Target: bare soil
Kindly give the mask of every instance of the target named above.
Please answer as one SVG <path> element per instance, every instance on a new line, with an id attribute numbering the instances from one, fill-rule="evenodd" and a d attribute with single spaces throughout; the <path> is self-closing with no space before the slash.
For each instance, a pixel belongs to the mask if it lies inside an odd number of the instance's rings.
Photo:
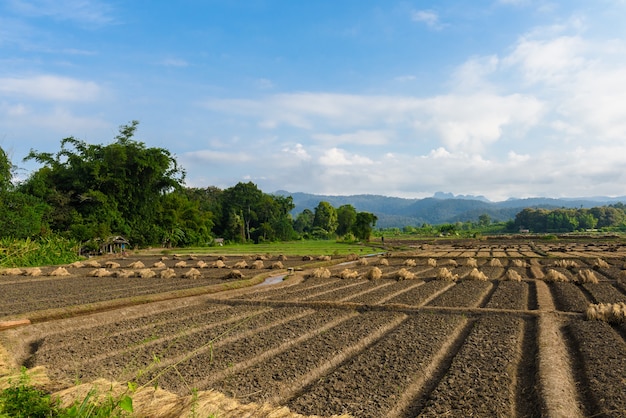
<path id="1" fill-rule="evenodd" d="M 588 303 L 626 301 L 626 290 L 618 283 L 626 257 L 626 251 L 619 242 L 552 243 L 489 241 L 403 243 L 403 251 L 391 251 L 380 269 L 390 278 L 403 267 L 417 276 L 413 280 L 366 279 L 367 272 L 383 257 L 371 257 L 367 265 L 336 259 L 343 264 L 329 267 L 334 275 L 329 279 L 308 278 L 309 267 L 299 257 L 282 264 L 305 270 L 277 284 L 217 292 L 210 286 L 228 284 L 236 287 L 239 280 L 226 277 L 232 268 L 202 268 L 200 279 L 86 278 L 87 268 L 73 269 L 69 277 L 0 276 L 1 320 L 35 317 L 38 323 L 0 332 L 2 346 L 13 355 L 14 366 L 45 367 L 55 390 L 101 378 L 163 388 L 183 397 L 195 390 L 217 390 L 243 403 L 255 402 L 287 407 L 296 414 L 327 416 L 347 413 L 357 417 L 469 416 L 539 417 L 568 406 L 559 402 L 559 393 L 544 388 L 559 388 L 558 377 L 548 365 L 559 364 L 559 372 L 572 381 L 570 409 L 561 415 L 626 416 L 626 340 L 626 327 L 583 319 Z M 562 258 L 575 260 L 581 268 L 594 268 L 601 279 L 600 284 L 544 283 L 535 277 L 530 266 L 544 275 Z M 473 267 L 465 266 L 468 258 L 475 257 L 479 270 L 489 278 L 483 282 L 461 278 L 454 283 L 436 279 L 437 269 L 447 265 L 452 272 L 469 272 Z M 60 318 L 58 312 L 71 307 L 123 299 L 125 304 L 97 312 Z M 264 260 L 265 270 L 242 270 L 247 279 L 286 272 L 270 270 L 271 260 Z M 503 280 L 506 269 L 514 269 L 523 277 L 521 282 Z M 339 274 L 345 267 L 359 272 L 356 279 L 340 279 Z M 575 278 L 576 268 L 562 268 L 568 278 Z M 192 296 L 177 296 L 176 291 L 199 290 Z M 607 262 L 609 267 L 594 267 L 598 257 Z M 557 324 L 548 330 L 540 330 L 541 323 Z M 513 260 L 523 261 L 528 267 L 513 267 Z M 225 262 L 230 266 L 241 260 L 232 256 Z M 157 259 L 142 258 L 147 267 Z M 407 259 L 415 260 L 415 266 L 404 265 Z M 564 347 L 558 352 L 544 347 Z M 136 259 L 127 259 L 122 269 Z M 496 257 L 503 267 L 493 265 Z M 49 319 L 41 312 L 51 312 Z"/>

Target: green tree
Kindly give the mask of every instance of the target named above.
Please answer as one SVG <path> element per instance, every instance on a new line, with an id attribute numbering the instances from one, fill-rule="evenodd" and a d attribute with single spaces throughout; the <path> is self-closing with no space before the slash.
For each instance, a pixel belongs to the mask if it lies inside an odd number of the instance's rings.
<path id="1" fill-rule="evenodd" d="M 314 213 L 313 228 L 318 230 L 320 235 L 324 235 L 328 236 L 336 232 L 337 225 L 338 227 L 337 213 L 336 209 L 328 202 L 322 200 L 315 209 Z"/>
<path id="2" fill-rule="evenodd" d="M 367 212 L 358 212 L 354 223 L 352 227 L 352 232 L 356 238 L 362 241 L 369 242 L 373 229 L 378 219 L 374 214 Z"/>
<path id="3" fill-rule="evenodd" d="M 307 234 L 311 232 L 313 228 L 313 223 L 315 216 L 314 212 L 309 209 L 304 209 L 296 218 L 293 225 L 293 229 L 300 234 Z"/>
<path id="4" fill-rule="evenodd" d="M 336 234 L 339 236 L 344 236 L 353 230 L 352 228 L 356 220 L 357 212 L 355 208 L 349 204 L 340 206 L 337 210 L 337 223 Z"/>
<path id="5" fill-rule="evenodd" d="M 92 145 L 71 137 L 61 140 L 61 150 L 55 155 L 32 150 L 25 160 L 35 160 L 44 166 L 28 178 L 22 188 L 24 192 L 41 198 L 53 208 L 51 226 L 60 232 L 70 231 L 79 220 L 91 234 L 124 233 L 133 241 L 139 244 L 157 244 L 162 237 L 162 231 L 157 223 L 164 196 L 169 192 L 182 187 L 185 174 L 169 151 L 162 148 L 147 148 L 144 143 L 132 140 L 139 122 L 133 120 L 130 124 L 121 126 L 114 142 L 108 145 Z"/>

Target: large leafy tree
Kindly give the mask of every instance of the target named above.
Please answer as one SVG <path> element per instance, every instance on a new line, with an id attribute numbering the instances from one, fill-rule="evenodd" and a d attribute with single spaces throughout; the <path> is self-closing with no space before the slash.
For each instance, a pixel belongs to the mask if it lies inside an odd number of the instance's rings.
<path id="1" fill-rule="evenodd" d="M 337 226 L 338 226 L 337 213 L 336 209 L 327 201 L 321 201 L 315 209 L 314 212 L 313 228 L 316 235 L 322 235 L 329 236 L 335 233 Z"/>
<path id="2" fill-rule="evenodd" d="M 378 218 L 374 214 L 367 212 L 358 212 L 356 215 L 356 219 L 353 225 L 352 230 L 354 236 L 358 239 L 366 242 L 370 240 L 371 234 L 374 227 Z"/>
<path id="3" fill-rule="evenodd" d="M 337 223 L 336 234 L 339 236 L 344 236 L 350 232 L 356 220 L 357 212 L 355 208 L 349 204 L 340 206 L 337 210 Z"/>
<path id="4" fill-rule="evenodd" d="M 158 218 L 166 193 L 181 188 L 185 174 L 169 151 L 162 148 L 149 148 L 143 143 L 132 139 L 138 126 L 137 120 L 121 126 L 114 142 L 107 145 L 93 145 L 71 137 L 61 140 L 61 150 L 55 155 L 32 150 L 26 158 L 40 163 L 44 166 L 34 173 L 21 187 L 25 192 L 43 199 L 53 207 L 52 226 L 62 232 L 81 230 L 84 235 L 95 237 L 111 233 L 122 233 L 138 244 L 157 244 L 169 226 L 157 224 Z"/>

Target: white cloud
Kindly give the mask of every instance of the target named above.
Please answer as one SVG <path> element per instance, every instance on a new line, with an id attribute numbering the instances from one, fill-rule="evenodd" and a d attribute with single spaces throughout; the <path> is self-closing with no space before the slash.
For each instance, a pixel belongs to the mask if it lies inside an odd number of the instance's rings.
<path id="1" fill-rule="evenodd" d="M 350 154 L 344 150 L 334 147 L 323 153 L 319 160 L 320 164 L 323 166 L 339 166 L 364 165 L 370 165 L 374 162 L 370 159 L 356 154 Z"/>
<path id="2" fill-rule="evenodd" d="M 444 26 L 440 23 L 439 16 L 435 11 L 429 10 L 418 10 L 416 11 L 412 11 L 411 15 L 411 19 L 416 22 L 425 23 L 429 28 L 434 29 L 440 29 Z"/>
<path id="3" fill-rule="evenodd" d="M 312 134 L 312 138 L 325 143 L 334 144 L 343 144 L 348 143 L 360 145 L 382 145 L 388 143 L 393 135 L 389 131 L 371 130 L 359 130 L 354 132 L 339 134 L 322 133 L 318 134 Z"/>
<path id="4" fill-rule="evenodd" d="M 54 19 L 74 21 L 86 25 L 106 25 L 114 22 L 111 12 L 111 7 L 107 4 L 101 1 L 95 0 L 9 0 L 9 5 L 15 12 L 28 17 L 50 17 Z"/>
<path id="5" fill-rule="evenodd" d="M 185 60 L 178 58 L 166 58 L 160 62 L 160 66 L 161 65 L 168 67 L 180 67 L 180 68 L 189 66 L 189 63 Z"/>
<path id="6" fill-rule="evenodd" d="M 78 80 L 72 78 L 50 75 L 41 75 L 26 78 L 8 77 L 4 78 L 0 78 L 0 91 L 6 95 L 13 96 L 19 98 L 28 98 L 45 101 L 59 101 L 78 102 L 95 101 L 101 94 L 102 90 L 95 82 Z"/>

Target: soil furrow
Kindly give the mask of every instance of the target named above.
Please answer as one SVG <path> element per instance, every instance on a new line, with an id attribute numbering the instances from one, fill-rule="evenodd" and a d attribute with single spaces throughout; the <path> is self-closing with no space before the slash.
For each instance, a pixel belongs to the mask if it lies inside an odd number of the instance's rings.
<path id="1" fill-rule="evenodd" d="M 387 303 L 392 304 L 403 304 L 413 306 L 422 306 L 429 303 L 429 302 L 437 297 L 441 294 L 456 285 L 454 282 L 450 282 L 439 280 L 432 280 L 424 283 L 424 285 L 413 288 L 396 296 L 391 299 L 387 300 Z"/>
<path id="2" fill-rule="evenodd" d="M 460 307 L 475 307 L 479 306 L 493 285 L 492 282 L 467 280 L 462 280 L 449 290 L 443 293 L 433 300 L 428 303 L 429 306 Z"/>

